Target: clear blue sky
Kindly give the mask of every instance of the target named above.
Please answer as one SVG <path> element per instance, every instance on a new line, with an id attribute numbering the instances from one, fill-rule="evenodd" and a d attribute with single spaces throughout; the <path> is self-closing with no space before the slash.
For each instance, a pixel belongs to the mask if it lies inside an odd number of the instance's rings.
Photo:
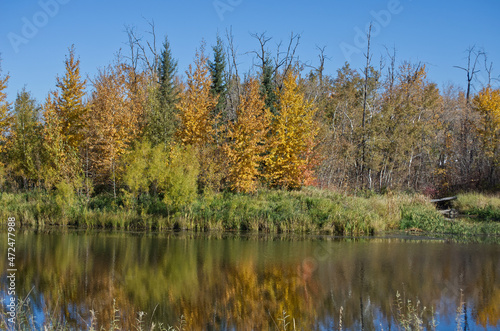
<path id="1" fill-rule="evenodd" d="M 8 72 L 11 77 L 8 90 L 10 102 L 15 99 L 15 94 L 25 85 L 41 103 L 50 90 L 54 89 L 56 75 L 64 75 L 64 59 L 70 45 L 75 44 L 77 54 L 80 58 L 82 73 L 92 78 L 98 68 L 110 63 L 120 48 L 127 54 L 125 25 L 136 26 L 137 31 L 148 37 L 146 19 L 155 21 L 159 43 L 168 35 L 174 57 L 178 59 L 180 73 L 184 72 L 192 61 L 203 37 L 209 46 L 214 44 L 217 32 L 223 33 L 232 26 L 242 71 L 246 71 L 252 62 L 252 55 L 247 53 L 258 48 L 258 42 L 249 35 L 253 32 L 264 32 L 273 39 L 270 44 L 273 48 L 281 40 L 286 41 L 291 31 L 301 34 L 302 38 L 298 51 L 301 61 L 317 65 L 317 46 L 326 46 L 326 54 L 330 59 L 326 64 L 326 72 L 333 74 L 348 59 L 355 68 L 363 67 L 362 52 L 354 52 L 349 57 L 343 48 L 351 47 L 351 51 L 363 42 L 357 38 L 357 31 L 363 31 L 370 21 L 374 21 L 373 50 L 373 64 L 378 65 L 380 56 L 385 54 L 384 46 L 397 48 L 397 60 L 421 61 L 427 64 L 430 79 L 441 87 L 449 82 L 465 87 L 465 73 L 452 67 L 456 65 L 466 65 L 466 49 L 473 45 L 484 49 L 493 63 L 495 76 L 500 75 L 500 45 L 498 37 L 500 30 L 500 0 L 453 1 L 419 0 L 311 0 L 307 1 L 249 0 L 148 0 L 141 1 L 121 0 L 98 1 L 94 0 L 0 0 L 0 49 L 3 75 Z"/>

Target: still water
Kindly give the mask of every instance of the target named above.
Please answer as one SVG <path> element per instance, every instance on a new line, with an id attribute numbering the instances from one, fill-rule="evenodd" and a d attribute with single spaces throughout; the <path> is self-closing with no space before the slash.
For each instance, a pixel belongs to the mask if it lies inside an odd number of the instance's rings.
<path id="1" fill-rule="evenodd" d="M 35 321 L 42 322 L 49 316 L 64 318 L 72 329 L 86 329 L 93 318 L 97 325 L 109 328 L 109 324 L 115 317 L 121 329 L 134 329 L 139 312 L 143 311 L 144 326 L 162 322 L 164 326 L 184 324 L 188 330 L 294 330 L 338 330 L 341 324 L 343 330 L 393 330 L 411 308 L 422 318 L 425 327 L 434 319 L 438 330 L 456 330 L 456 318 L 464 330 L 495 330 L 500 328 L 500 243 L 461 243 L 448 240 L 411 237 L 335 238 L 331 237 L 177 233 L 161 234 L 94 232 L 71 231 L 39 232 L 27 231 L 16 235 L 17 294 L 29 297 Z M 0 260 L 0 267 L 3 273 L 1 290 L 6 291 L 7 258 Z M 7 234 L 1 232 L 0 245 L 2 252 L 7 252 Z M 398 306 L 397 292 L 401 298 Z"/>

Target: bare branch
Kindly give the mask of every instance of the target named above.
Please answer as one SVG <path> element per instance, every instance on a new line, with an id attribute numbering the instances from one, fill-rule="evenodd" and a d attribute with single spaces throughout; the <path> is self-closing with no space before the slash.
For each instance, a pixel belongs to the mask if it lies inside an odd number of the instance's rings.
<path id="1" fill-rule="evenodd" d="M 488 65 L 488 60 L 487 55 L 488 54 L 484 53 L 484 64 L 485 70 L 487 74 L 488 81 L 487 82 L 487 86 L 489 87 L 491 86 L 492 76 L 493 67 L 493 63 L 491 61 Z"/>
<path id="2" fill-rule="evenodd" d="M 155 78 L 158 72 L 159 60 L 160 57 L 157 51 L 156 34 L 155 29 L 155 25 L 154 20 L 149 20 L 151 21 L 145 20 L 147 21 L 149 25 L 151 30 L 147 33 L 152 34 L 153 40 L 152 46 L 148 40 L 147 43 L 148 47 L 150 51 L 153 55 L 152 65 L 153 66 L 149 67 L 152 77 Z"/>
<path id="3" fill-rule="evenodd" d="M 471 90 L 472 82 L 476 73 L 480 72 L 480 70 L 476 70 L 476 66 L 478 65 L 479 58 L 484 55 L 485 55 L 484 51 L 476 51 L 475 49 L 476 45 L 470 47 L 466 50 L 468 54 L 467 59 L 467 68 L 462 67 L 458 66 L 452 66 L 465 71 L 467 76 L 467 84 L 466 101 L 468 106 L 470 102 L 470 94 Z"/>
<path id="4" fill-rule="evenodd" d="M 258 40 L 260 45 L 260 52 L 255 51 L 251 51 L 250 53 L 254 53 L 258 58 L 261 62 L 261 71 L 264 68 L 268 51 L 267 52 L 266 45 L 272 38 L 270 37 L 266 37 L 265 35 L 266 31 L 260 34 L 260 35 L 256 33 L 251 33 L 250 35 L 254 38 Z"/>
<path id="5" fill-rule="evenodd" d="M 285 67 L 283 71 L 283 76 L 285 76 L 290 68 L 295 58 L 295 54 L 297 49 L 300 42 L 300 34 L 294 34 L 292 31 L 290 37 L 288 44 L 286 52 L 283 53 L 279 51 L 282 43 L 281 41 L 277 45 L 277 53 L 275 63 L 275 73 L 277 73 L 280 67 L 284 66 Z M 284 58 L 280 60 L 281 54 L 285 54 Z"/>
<path id="6" fill-rule="evenodd" d="M 229 82 L 235 82 L 236 91 L 235 95 L 228 93 L 229 102 L 234 113 L 237 106 L 239 102 L 240 89 L 238 68 L 237 59 L 237 52 L 234 45 L 234 39 L 232 31 L 232 27 L 231 26 L 229 32 L 226 28 L 226 36 L 228 43 L 228 49 L 227 53 L 231 55 L 231 59 L 228 63 L 228 74 L 230 79 L 226 80 Z"/>
<path id="7" fill-rule="evenodd" d="M 125 58 L 129 59 L 131 62 L 131 67 L 132 67 L 134 71 L 136 71 L 139 58 L 139 54 L 137 48 L 138 46 L 139 48 L 141 38 L 136 35 L 135 28 L 134 26 L 125 25 L 125 32 L 127 33 L 128 39 L 128 45 L 130 49 L 130 56 Z"/>
<path id="8" fill-rule="evenodd" d="M 468 70 L 468 69 L 458 66 L 452 66 L 455 68 L 461 69 L 467 72 Z"/>
<path id="9" fill-rule="evenodd" d="M 388 56 L 390 60 L 390 64 L 388 70 L 389 90 L 390 91 L 392 91 L 394 84 L 396 67 L 395 69 L 396 63 L 396 49 L 393 45 L 392 54 L 391 54 L 389 49 L 388 48 L 384 46 L 386 50 L 387 56 Z"/>

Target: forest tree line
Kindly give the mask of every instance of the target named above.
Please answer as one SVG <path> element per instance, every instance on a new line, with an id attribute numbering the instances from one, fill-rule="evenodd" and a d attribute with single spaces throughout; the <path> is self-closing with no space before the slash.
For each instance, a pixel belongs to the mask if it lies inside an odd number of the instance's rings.
<path id="1" fill-rule="evenodd" d="M 209 55 L 203 41 L 184 76 L 180 75 L 167 38 L 158 52 L 150 43 L 144 44 L 133 30 L 128 30 L 130 51 L 127 56 L 119 55 L 93 77 L 85 79 L 80 72 L 80 62 L 73 45 L 66 57 L 64 75 L 56 78 L 56 86 L 40 105 L 26 89 L 19 91 L 13 104 L 8 103 L 5 91 L 10 76 L 0 71 L 0 183 L 3 191 L 21 191 L 37 189 L 71 191 L 88 198 L 101 192 L 124 195 L 131 203 L 143 194 L 161 196 L 172 209 L 193 200 L 197 193 L 228 190 L 249 193 L 264 187 L 292 190 L 308 185 L 343 191 L 369 190 L 383 193 L 389 190 L 411 190 L 436 195 L 465 190 L 498 189 L 500 182 L 500 90 L 492 85 L 491 68 L 485 54 L 474 48 L 469 49 L 467 67 L 461 67 L 467 74 L 467 89 L 449 86 L 441 90 L 427 78 L 427 67 L 421 63 L 399 62 L 394 53 L 388 55 L 377 65 L 373 66 L 368 43 L 365 68 L 356 71 L 347 62 L 333 74 L 326 74 L 324 48 L 319 50 L 319 64 L 315 67 L 300 62 L 295 56 L 301 36 L 292 34 L 287 45 L 270 46 L 272 40 L 264 34 L 253 35 L 259 47 L 253 52 L 255 63 L 248 73 L 241 75 L 232 35 L 228 33 L 225 39 L 219 36 Z M 488 82 L 473 92 L 474 76 L 482 65 L 488 74 Z"/>

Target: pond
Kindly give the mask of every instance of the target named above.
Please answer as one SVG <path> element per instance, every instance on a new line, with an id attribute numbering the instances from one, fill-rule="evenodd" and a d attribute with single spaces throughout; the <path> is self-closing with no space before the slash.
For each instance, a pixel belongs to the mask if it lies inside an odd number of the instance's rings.
<path id="1" fill-rule="evenodd" d="M 37 324 L 49 319 L 63 318 L 70 328 L 85 329 L 91 324 L 108 328 L 114 319 L 121 329 L 134 329 L 141 310 L 143 326 L 151 327 L 152 323 L 175 326 L 185 325 L 187 330 L 295 330 L 362 330 L 396 329 L 413 315 L 421 318 L 423 327 L 437 323 L 437 330 L 455 330 L 458 321 L 462 328 L 472 330 L 495 329 L 500 327 L 500 245 L 496 243 L 461 243 L 453 240 L 403 236 L 358 238 L 338 238 L 323 236 L 171 233 L 163 234 L 119 232 L 67 231 L 18 231 L 16 238 L 16 291 L 20 298 L 28 297 L 32 316 Z M 7 258 L 0 260 L 0 269 L 4 270 L 2 280 L 2 298 L 6 297 L 8 282 L 6 276 Z M 3 252 L 7 252 L 7 236 L 5 232 L 0 234 L 0 244 Z"/>

